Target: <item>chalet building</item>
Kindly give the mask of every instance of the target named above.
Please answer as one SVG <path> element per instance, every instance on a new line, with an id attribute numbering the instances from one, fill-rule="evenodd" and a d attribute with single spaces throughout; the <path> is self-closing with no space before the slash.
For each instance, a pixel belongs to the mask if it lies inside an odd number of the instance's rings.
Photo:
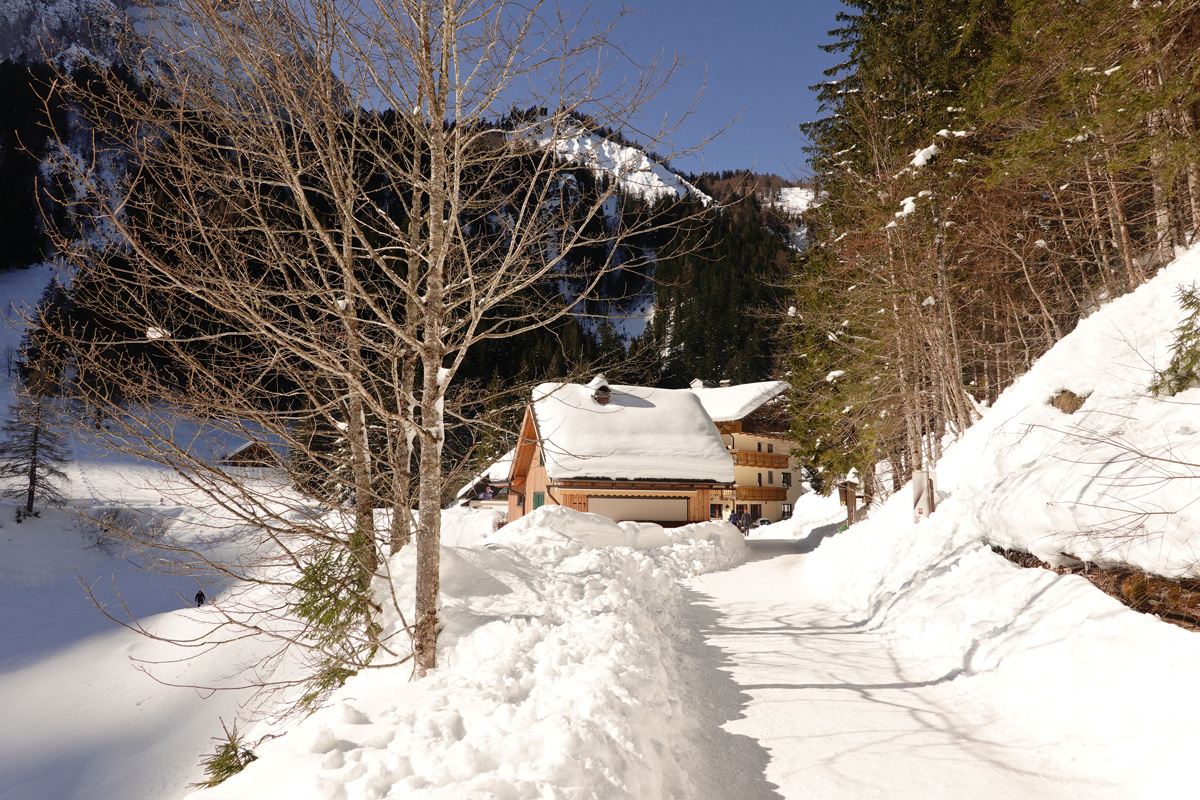
<path id="1" fill-rule="evenodd" d="M 270 468 L 279 466 L 278 458 L 265 443 L 255 441 L 248 441 L 226 454 L 219 462 L 222 467 Z"/>
<path id="2" fill-rule="evenodd" d="M 721 508 L 719 498 L 734 489 L 734 463 L 717 430 L 695 393 L 690 391 L 611 385 L 600 375 L 588 385 L 549 383 L 538 386 L 526 411 L 508 482 L 510 522 L 543 505 L 556 504 L 603 515 L 617 521 L 650 521 L 672 526 L 711 519 L 713 508 Z"/>
<path id="3" fill-rule="evenodd" d="M 509 474 L 515 450 L 511 450 L 495 462 L 486 470 L 461 488 L 457 495 L 458 502 L 472 508 L 487 508 L 507 511 L 509 494 Z"/>
<path id="4" fill-rule="evenodd" d="M 802 494 L 800 464 L 790 455 L 791 448 L 786 436 L 789 426 L 786 411 L 786 393 L 790 386 L 784 381 L 769 381 L 729 386 L 718 386 L 695 379 L 690 387 L 716 425 L 722 441 L 735 462 L 735 487 L 719 497 L 720 508 L 712 508 L 712 516 L 720 515 L 727 518 L 734 509 L 739 515 L 748 512 L 753 520 L 764 518 L 776 521 L 790 517 L 797 499 Z"/>

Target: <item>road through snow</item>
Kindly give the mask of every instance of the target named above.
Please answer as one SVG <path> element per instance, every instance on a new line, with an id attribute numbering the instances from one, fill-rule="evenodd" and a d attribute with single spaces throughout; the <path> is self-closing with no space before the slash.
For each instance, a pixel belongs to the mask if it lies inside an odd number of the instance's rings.
<path id="1" fill-rule="evenodd" d="M 1009 709 L 992 707 L 972 690 L 972 677 L 959 670 L 927 675 L 895 656 L 884 631 L 876 621 L 844 618 L 825 610 L 803 585 L 803 556 L 792 542 L 753 542 L 753 559 L 737 568 L 689 579 L 695 630 L 706 645 L 718 647 L 724 658 L 709 659 L 732 677 L 735 687 L 717 686 L 710 702 L 724 708 L 726 733 L 753 738 L 769 753 L 767 762 L 726 760 L 735 764 L 742 791 L 729 795 L 708 776 L 697 776 L 706 797 L 885 799 L 940 798 L 1091 798 L 1113 796 L 1115 787 L 1064 775 L 1053 766 L 1053 758 L 1007 719 Z M 729 715 L 729 698 L 739 695 L 742 707 Z M 756 748 L 742 741 L 739 752 L 752 755 Z M 757 781 L 749 772 L 761 765 Z"/>

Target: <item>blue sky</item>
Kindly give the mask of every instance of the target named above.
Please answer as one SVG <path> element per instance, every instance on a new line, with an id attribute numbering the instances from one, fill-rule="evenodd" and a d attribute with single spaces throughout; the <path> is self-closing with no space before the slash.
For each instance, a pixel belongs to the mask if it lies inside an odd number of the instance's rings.
<path id="1" fill-rule="evenodd" d="M 815 97 L 808 87 L 823 80 L 822 71 L 836 63 L 836 56 L 818 50 L 836 24 L 834 16 L 844 6 L 837 0 L 631 0 L 628 6 L 641 10 L 620 21 L 613 36 L 633 58 L 648 61 L 658 52 L 678 53 L 688 62 L 648 111 L 652 117 L 680 115 L 703 88 L 696 114 L 685 122 L 673 141 L 676 148 L 691 147 L 741 116 L 726 133 L 704 147 L 702 156 L 673 159 L 675 167 L 692 172 L 745 168 L 802 178 L 805 168 L 798 123 L 816 118 Z M 596 19 L 610 19 L 621 6 L 620 0 L 595 0 L 590 11 Z M 566 9 L 577 0 L 561 0 Z"/>

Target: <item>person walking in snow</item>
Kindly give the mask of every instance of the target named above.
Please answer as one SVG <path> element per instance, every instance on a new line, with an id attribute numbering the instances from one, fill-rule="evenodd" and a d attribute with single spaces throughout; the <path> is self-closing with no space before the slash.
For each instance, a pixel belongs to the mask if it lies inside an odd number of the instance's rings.
<path id="1" fill-rule="evenodd" d="M 736 526 L 734 527 L 739 527 L 739 518 L 738 514 L 735 509 L 731 509 L 731 511 L 728 520 L 729 524 Z"/>
<path id="2" fill-rule="evenodd" d="M 751 518 L 749 511 L 748 510 L 743 512 L 741 519 L 741 528 L 744 535 L 747 535 L 750 528 Z"/>
<path id="3" fill-rule="evenodd" d="M 198 590 L 195 596 L 195 600 L 197 607 L 202 606 L 205 601 L 206 597 L 202 589 Z"/>

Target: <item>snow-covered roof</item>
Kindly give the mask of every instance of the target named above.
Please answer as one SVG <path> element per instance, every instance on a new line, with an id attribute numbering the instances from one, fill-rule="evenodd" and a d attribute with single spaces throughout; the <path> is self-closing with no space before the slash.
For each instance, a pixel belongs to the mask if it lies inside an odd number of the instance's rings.
<path id="1" fill-rule="evenodd" d="M 590 478 L 613 480 L 672 480 L 732 483 L 734 479 L 733 462 L 712 421 L 692 391 L 611 385 L 611 400 L 605 405 L 596 402 L 592 388 L 576 384 L 544 383 L 533 391 L 533 411 L 544 446 L 546 468 L 551 481 Z"/>
<path id="2" fill-rule="evenodd" d="M 787 383 L 782 381 L 765 381 L 731 386 L 710 388 L 693 388 L 686 390 L 696 395 L 707 413 L 714 422 L 727 422 L 743 419 L 766 403 L 782 395 L 789 387 Z"/>
<path id="3" fill-rule="evenodd" d="M 512 463 L 517 450 L 514 448 L 498 459 L 485 470 L 474 477 L 459 490 L 456 497 L 461 498 L 470 492 L 481 480 L 493 484 L 507 482 Z"/>

